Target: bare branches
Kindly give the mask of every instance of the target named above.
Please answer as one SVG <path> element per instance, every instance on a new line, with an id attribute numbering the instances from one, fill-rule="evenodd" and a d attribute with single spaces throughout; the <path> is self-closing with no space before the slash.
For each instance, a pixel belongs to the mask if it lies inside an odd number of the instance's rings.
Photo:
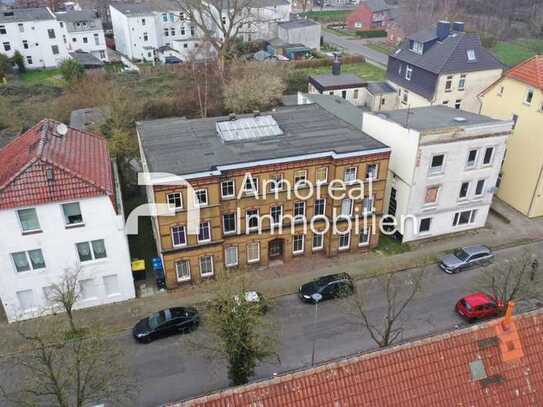
<path id="1" fill-rule="evenodd" d="M 63 274 L 59 281 L 49 286 L 46 291 L 46 298 L 53 310 L 60 308 L 62 311 L 66 312 L 72 333 L 76 331 L 74 320 L 73 311 L 75 305 L 80 298 L 81 293 L 79 283 L 79 275 L 81 271 L 79 267 L 65 269 Z"/>

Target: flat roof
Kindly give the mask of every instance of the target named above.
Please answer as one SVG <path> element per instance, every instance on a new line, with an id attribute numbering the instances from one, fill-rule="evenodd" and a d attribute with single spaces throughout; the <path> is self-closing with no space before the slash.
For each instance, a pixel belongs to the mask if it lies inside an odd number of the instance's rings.
<path id="1" fill-rule="evenodd" d="M 261 114 L 272 116 L 282 131 L 282 135 L 244 141 L 226 142 L 217 135 L 216 122 L 229 120 L 228 116 L 200 119 L 171 118 L 139 122 L 137 125 L 149 171 L 154 172 L 164 172 L 180 175 L 185 175 L 216 170 L 218 166 L 248 163 L 265 160 L 294 158 L 302 155 L 322 153 L 350 153 L 383 149 L 388 147 L 375 139 L 316 104 L 285 107 Z M 250 114 L 237 116 L 241 118 L 253 116 Z"/>
<path id="2" fill-rule="evenodd" d="M 56 18 L 51 11 L 50 13 L 49 8 L 43 7 L 41 8 L 13 9 L 11 10 L 0 10 L 0 23 L 23 22 L 27 21 L 48 20 L 52 20 Z"/>
<path id="3" fill-rule="evenodd" d="M 369 82 L 367 86 L 368 91 L 373 95 L 389 93 L 396 93 L 396 90 L 390 85 L 386 82 Z"/>
<path id="4" fill-rule="evenodd" d="M 426 107 L 412 108 L 379 113 L 378 115 L 401 125 L 406 128 L 414 129 L 419 131 L 457 127 L 465 128 L 479 125 L 503 123 L 503 121 L 494 119 L 489 117 L 444 106 L 430 106 Z"/>
<path id="5" fill-rule="evenodd" d="M 320 24 L 312 20 L 306 19 L 296 19 L 298 20 L 294 20 L 283 22 L 279 22 L 278 25 L 283 28 L 287 29 L 300 28 L 314 26 L 319 26 Z"/>
<path id="6" fill-rule="evenodd" d="M 338 75 L 328 74 L 323 75 L 309 76 L 309 81 L 314 85 L 320 90 L 328 90 L 363 87 L 366 86 L 366 82 L 356 75 L 352 74 L 342 74 Z"/>
<path id="7" fill-rule="evenodd" d="M 88 10 L 76 10 L 56 12 L 55 14 L 58 20 L 68 22 L 74 22 L 94 20 L 98 18 L 96 11 L 86 9 Z"/>

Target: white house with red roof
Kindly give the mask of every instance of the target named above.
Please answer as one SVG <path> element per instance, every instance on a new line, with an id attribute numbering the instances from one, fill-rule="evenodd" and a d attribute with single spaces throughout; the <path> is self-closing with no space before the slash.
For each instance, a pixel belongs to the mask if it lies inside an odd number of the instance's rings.
<path id="1" fill-rule="evenodd" d="M 35 317 L 51 311 L 47 296 L 51 285 L 59 282 L 66 270 L 78 271 L 80 298 L 75 307 L 83 308 L 135 298 L 129 251 L 122 213 L 117 204 L 114 177 L 105 138 L 72 128 L 51 120 L 43 120 L 0 150 L 0 223 L 2 230 L 0 237 L 0 299 L 9 322 Z"/>

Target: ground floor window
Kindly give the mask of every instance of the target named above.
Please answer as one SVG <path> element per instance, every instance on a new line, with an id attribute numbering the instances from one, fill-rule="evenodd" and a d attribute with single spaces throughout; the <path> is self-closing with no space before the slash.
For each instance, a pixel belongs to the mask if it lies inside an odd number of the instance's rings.
<path id="1" fill-rule="evenodd" d="M 249 243 L 247 246 L 247 262 L 250 263 L 258 262 L 260 259 L 260 246 L 258 242 L 253 242 L 255 243 Z"/>
<path id="2" fill-rule="evenodd" d="M 342 250 L 348 249 L 350 246 L 350 232 L 345 232 L 347 233 L 340 234 L 339 237 L 339 249 Z"/>
<path id="3" fill-rule="evenodd" d="M 322 233 L 316 233 L 313 235 L 312 250 L 315 251 L 323 249 L 324 245 L 324 234 Z"/>
<path id="4" fill-rule="evenodd" d="M 179 282 L 186 281 L 190 281 L 191 279 L 191 271 L 190 262 L 187 260 L 182 260 L 177 262 L 176 263 L 176 271 L 177 279 Z"/>
<path id="5" fill-rule="evenodd" d="M 24 290 L 20 291 L 17 292 L 17 298 L 19 303 L 19 307 L 24 311 L 32 310 L 35 306 L 33 290 L 29 289 L 28 290 Z"/>
<path id="6" fill-rule="evenodd" d="M 214 271 L 213 266 L 213 256 L 208 255 L 210 256 L 204 256 L 200 257 L 200 272 L 202 277 L 205 277 L 213 275 Z"/>
<path id="7" fill-rule="evenodd" d="M 370 237 L 371 233 L 370 234 L 370 229 L 369 227 L 366 229 L 364 229 L 360 231 L 359 240 L 359 246 L 365 246 L 369 245 L 370 241 Z"/>
<path id="8" fill-rule="evenodd" d="M 84 300 L 89 300 L 94 299 L 98 297 L 96 283 L 93 279 L 84 279 L 86 280 L 81 280 L 79 281 L 80 291 L 81 298 Z"/>
<path id="9" fill-rule="evenodd" d="M 231 247 L 227 247 L 225 250 L 225 265 L 228 267 L 232 267 L 238 265 L 238 250 L 237 246 L 233 246 Z"/>
<path id="10" fill-rule="evenodd" d="M 419 233 L 423 233 L 431 231 L 430 230 L 432 218 L 424 218 L 420 220 L 419 229 Z"/>
<path id="11" fill-rule="evenodd" d="M 104 275 L 103 280 L 105 291 L 107 296 L 111 296 L 118 295 L 120 294 L 120 290 L 118 282 L 118 278 L 117 275 L 108 275 L 110 276 L 105 276 Z"/>
<path id="12" fill-rule="evenodd" d="M 477 210 L 473 209 L 475 210 L 470 210 L 458 212 L 454 214 L 453 222 L 453 226 L 458 226 L 471 224 L 475 222 L 475 218 L 476 216 Z"/>
<path id="13" fill-rule="evenodd" d="M 293 252 L 294 254 L 299 253 L 303 253 L 304 251 L 304 235 L 295 235 L 293 239 Z"/>

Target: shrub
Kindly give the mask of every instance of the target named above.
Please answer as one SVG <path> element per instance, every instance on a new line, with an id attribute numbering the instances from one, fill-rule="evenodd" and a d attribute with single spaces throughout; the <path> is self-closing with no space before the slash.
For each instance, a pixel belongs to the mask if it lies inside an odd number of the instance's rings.
<path id="1" fill-rule="evenodd" d="M 15 51 L 15 52 L 11 60 L 12 63 L 17 65 L 17 66 L 19 73 L 23 73 L 26 72 L 25 61 L 23 56 L 19 51 Z"/>
<path id="2" fill-rule="evenodd" d="M 384 30 L 366 30 L 364 31 L 358 31 L 357 30 L 356 35 L 361 38 L 375 38 L 386 37 L 388 33 Z"/>
<path id="3" fill-rule="evenodd" d="M 73 59 L 66 59 L 61 63 L 60 68 L 61 73 L 65 81 L 69 83 L 73 83 L 79 81 L 84 77 L 85 73 L 84 67 L 77 60 Z"/>
<path id="4" fill-rule="evenodd" d="M 481 39 L 481 42 L 484 47 L 488 49 L 493 49 L 497 44 L 497 39 L 493 35 L 484 33 L 480 35 Z"/>

